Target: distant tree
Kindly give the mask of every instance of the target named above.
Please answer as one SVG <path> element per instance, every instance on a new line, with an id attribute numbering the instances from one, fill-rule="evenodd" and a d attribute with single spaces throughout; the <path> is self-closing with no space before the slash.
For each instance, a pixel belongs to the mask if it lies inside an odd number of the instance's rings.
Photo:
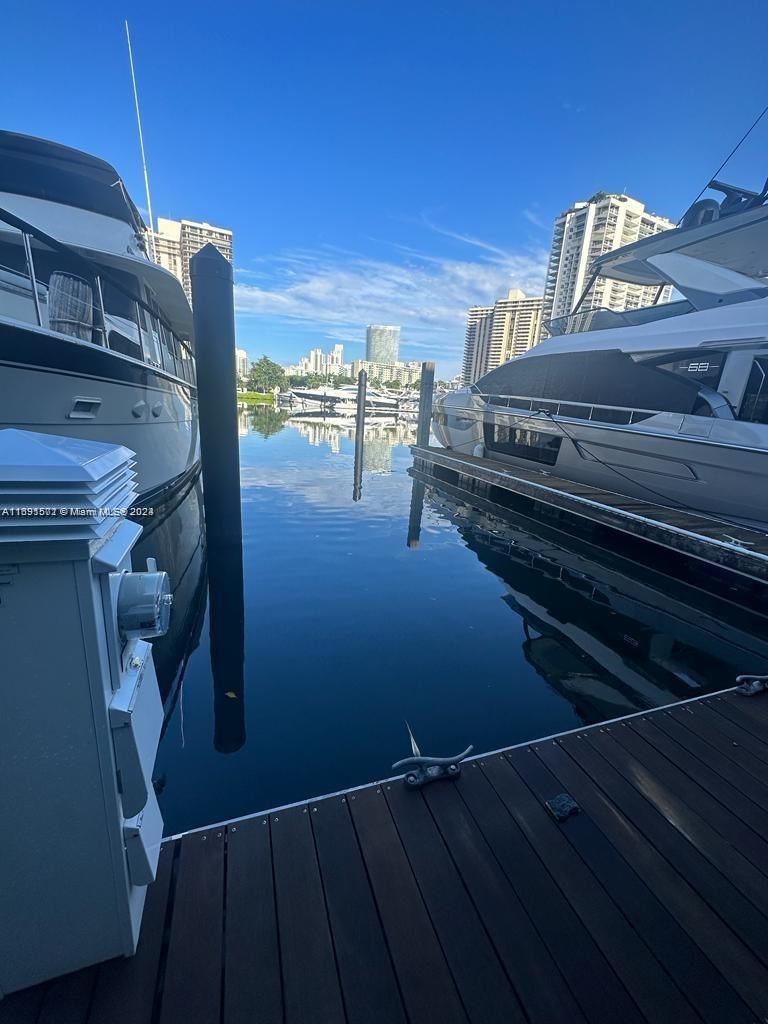
<path id="1" fill-rule="evenodd" d="M 418 378 L 411 386 L 412 388 L 417 390 L 420 389 L 421 385 L 421 378 Z"/>
<path id="2" fill-rule="evenodd" d="M 355 378 L 341 374 L 340 374 L 333 377 L 331 382 L 334 387 L 341 387 L 347 385 L 355 384 L 356 382 Z"/>
<path id="3" fill-rule="evenodd" d="M 309 373 L 306 378 L 306 387 L 317 387 L 321 385 L 324 381 L 322 375 L 315 373 Z"/>
<path id="4" fill-rule="evenodd" d="M 390 389 L 400 389 L 401 386 L 399 381 L 395 380 L 391 380 L 384 383 L 383 387 Z"/>
<path id="5" fill-rule="evenodd" d="M 252 390 L 262 392 L 272 391 L 276 387 L 280 387 L 285 381 L 285 371 L 281 366 L 264 355 L 257 361 L 252 363 L 248 378 L 248 385 Z"/>

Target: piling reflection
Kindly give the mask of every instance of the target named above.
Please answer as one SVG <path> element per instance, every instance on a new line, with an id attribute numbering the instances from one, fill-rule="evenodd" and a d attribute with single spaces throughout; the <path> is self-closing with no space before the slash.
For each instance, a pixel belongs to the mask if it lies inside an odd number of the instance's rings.
<path id="1" fill-rule="evenodd" d="M 239 750 L 246 741 L 244 655 L 245 637 L 242 538 L 229 543 L 209 546 L 208 555 L 208 577 L 210 650 L 214 703 L 214 747 L 218 752 L 228 754 Z"/>
<path id="2" fill-rule="evenodd" d="M 526 660 L 556 692 L 567 699 L 584 725 L 695 696 L 732 685 L 736 674 L 768 671 L 768 643 L 762 617 L 744 608 L 725 614 L 723 602 L 648 564 L 630 571 L 625 559 L 609 551 L 597 560 L 594 548 L 560 531 L 517 516 L 491 501 L 444 482 L 414 474 L 407 545 L 417 548 L 424 501 L 455 525 L 466 546 L 507 586 L 502 600 L 523 620 L 522 651 Z"/>

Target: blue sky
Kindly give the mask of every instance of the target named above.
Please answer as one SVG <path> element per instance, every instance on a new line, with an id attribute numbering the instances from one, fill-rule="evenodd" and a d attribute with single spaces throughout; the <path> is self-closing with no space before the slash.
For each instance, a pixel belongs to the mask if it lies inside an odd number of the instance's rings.
<path id="1" fill-rule="evenodd" d="M 208 220 L 234 229 L 239 343 L 251 353 L 290 362 L 313 345 L 344 341 L 349 359 L 362 355 L 365 323 L 401 323 L 404 358 L 438 358 L 438 373 L 446 377 L 459 366 L 466 309 L 518 286 L 532 293 L 541 287 L 553 216 L 599 189 L 628 192 L 676 220 L 768 99 L 768 75 L 764 55 L 768 10 L 763 3 L 745 0 L 732 21 L 722 4 L 657 1 L 628 4 L 389 0 L 297 0 L 98 4 L 5 1 L 1 71 L 4 128 L 51 138 L 100 155 L 117 165 L 139 206 L 144 200 L 122 19 L 131 21 L 155 215 Z M 723 176 L 757 188 L 768 174 L 768 116 Z"/>

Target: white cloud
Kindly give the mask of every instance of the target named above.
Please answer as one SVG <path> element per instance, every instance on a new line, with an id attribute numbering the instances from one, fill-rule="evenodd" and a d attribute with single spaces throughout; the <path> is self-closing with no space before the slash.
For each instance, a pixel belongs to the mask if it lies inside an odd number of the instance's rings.
<path id="1" fill-rule="evenodd" d="M 239 315 L 265 316 L 316 325 L 343 339 L 362 341 L 362 330 L 367 323 L 391 323 L 403 326 L 403 342 L 421 348 L 455 353 L 461 349 L 467 310 L 470 306 L 489 303 L 514 286 L 534 295 L 542 290 L 546 263 L 545 251 L 508 252 L 475 239 L 434 228 L 438 232 L 466 243 L 481 254 L 473 259 L 448 259 L 400 248 L 401 261 L 378 259 L 334 249 L 300 250 L 282 254 L 251 269 L 236 271 L 235 304 Z"/>

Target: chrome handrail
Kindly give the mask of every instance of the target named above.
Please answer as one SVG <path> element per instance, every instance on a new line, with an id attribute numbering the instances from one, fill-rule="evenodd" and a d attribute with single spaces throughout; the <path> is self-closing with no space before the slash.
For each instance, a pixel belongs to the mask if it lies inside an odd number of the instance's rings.
<path id="1" fill-rule="evenodd" d="M 492 399 L 504 399 L 508 409 L 510 401 L 529 402 L 528 411 L 535 411 L 537 402 L 540 409 L 542 405 L 555 406 L 554 415 L 562 415 L 561 410 L 562 405 L 579 407 L 590 411 L 587 419 L 592 420 L 595 410 L 630 413 L 628 423 L 631 424 L 635 415 L 640 414 L 647 416 L 660 414 L 661 410 L 647 409 L 635 407 L 625 407 L 595 403 L 588 403 L 565 399 L 554 399 L 538 397 L 510 395 L 490 394 L 475 392 L 478 397 L 485 400 L 490 404 L 494 404 Z M 519 411 L 527 411 L 523 409 Z"/>

